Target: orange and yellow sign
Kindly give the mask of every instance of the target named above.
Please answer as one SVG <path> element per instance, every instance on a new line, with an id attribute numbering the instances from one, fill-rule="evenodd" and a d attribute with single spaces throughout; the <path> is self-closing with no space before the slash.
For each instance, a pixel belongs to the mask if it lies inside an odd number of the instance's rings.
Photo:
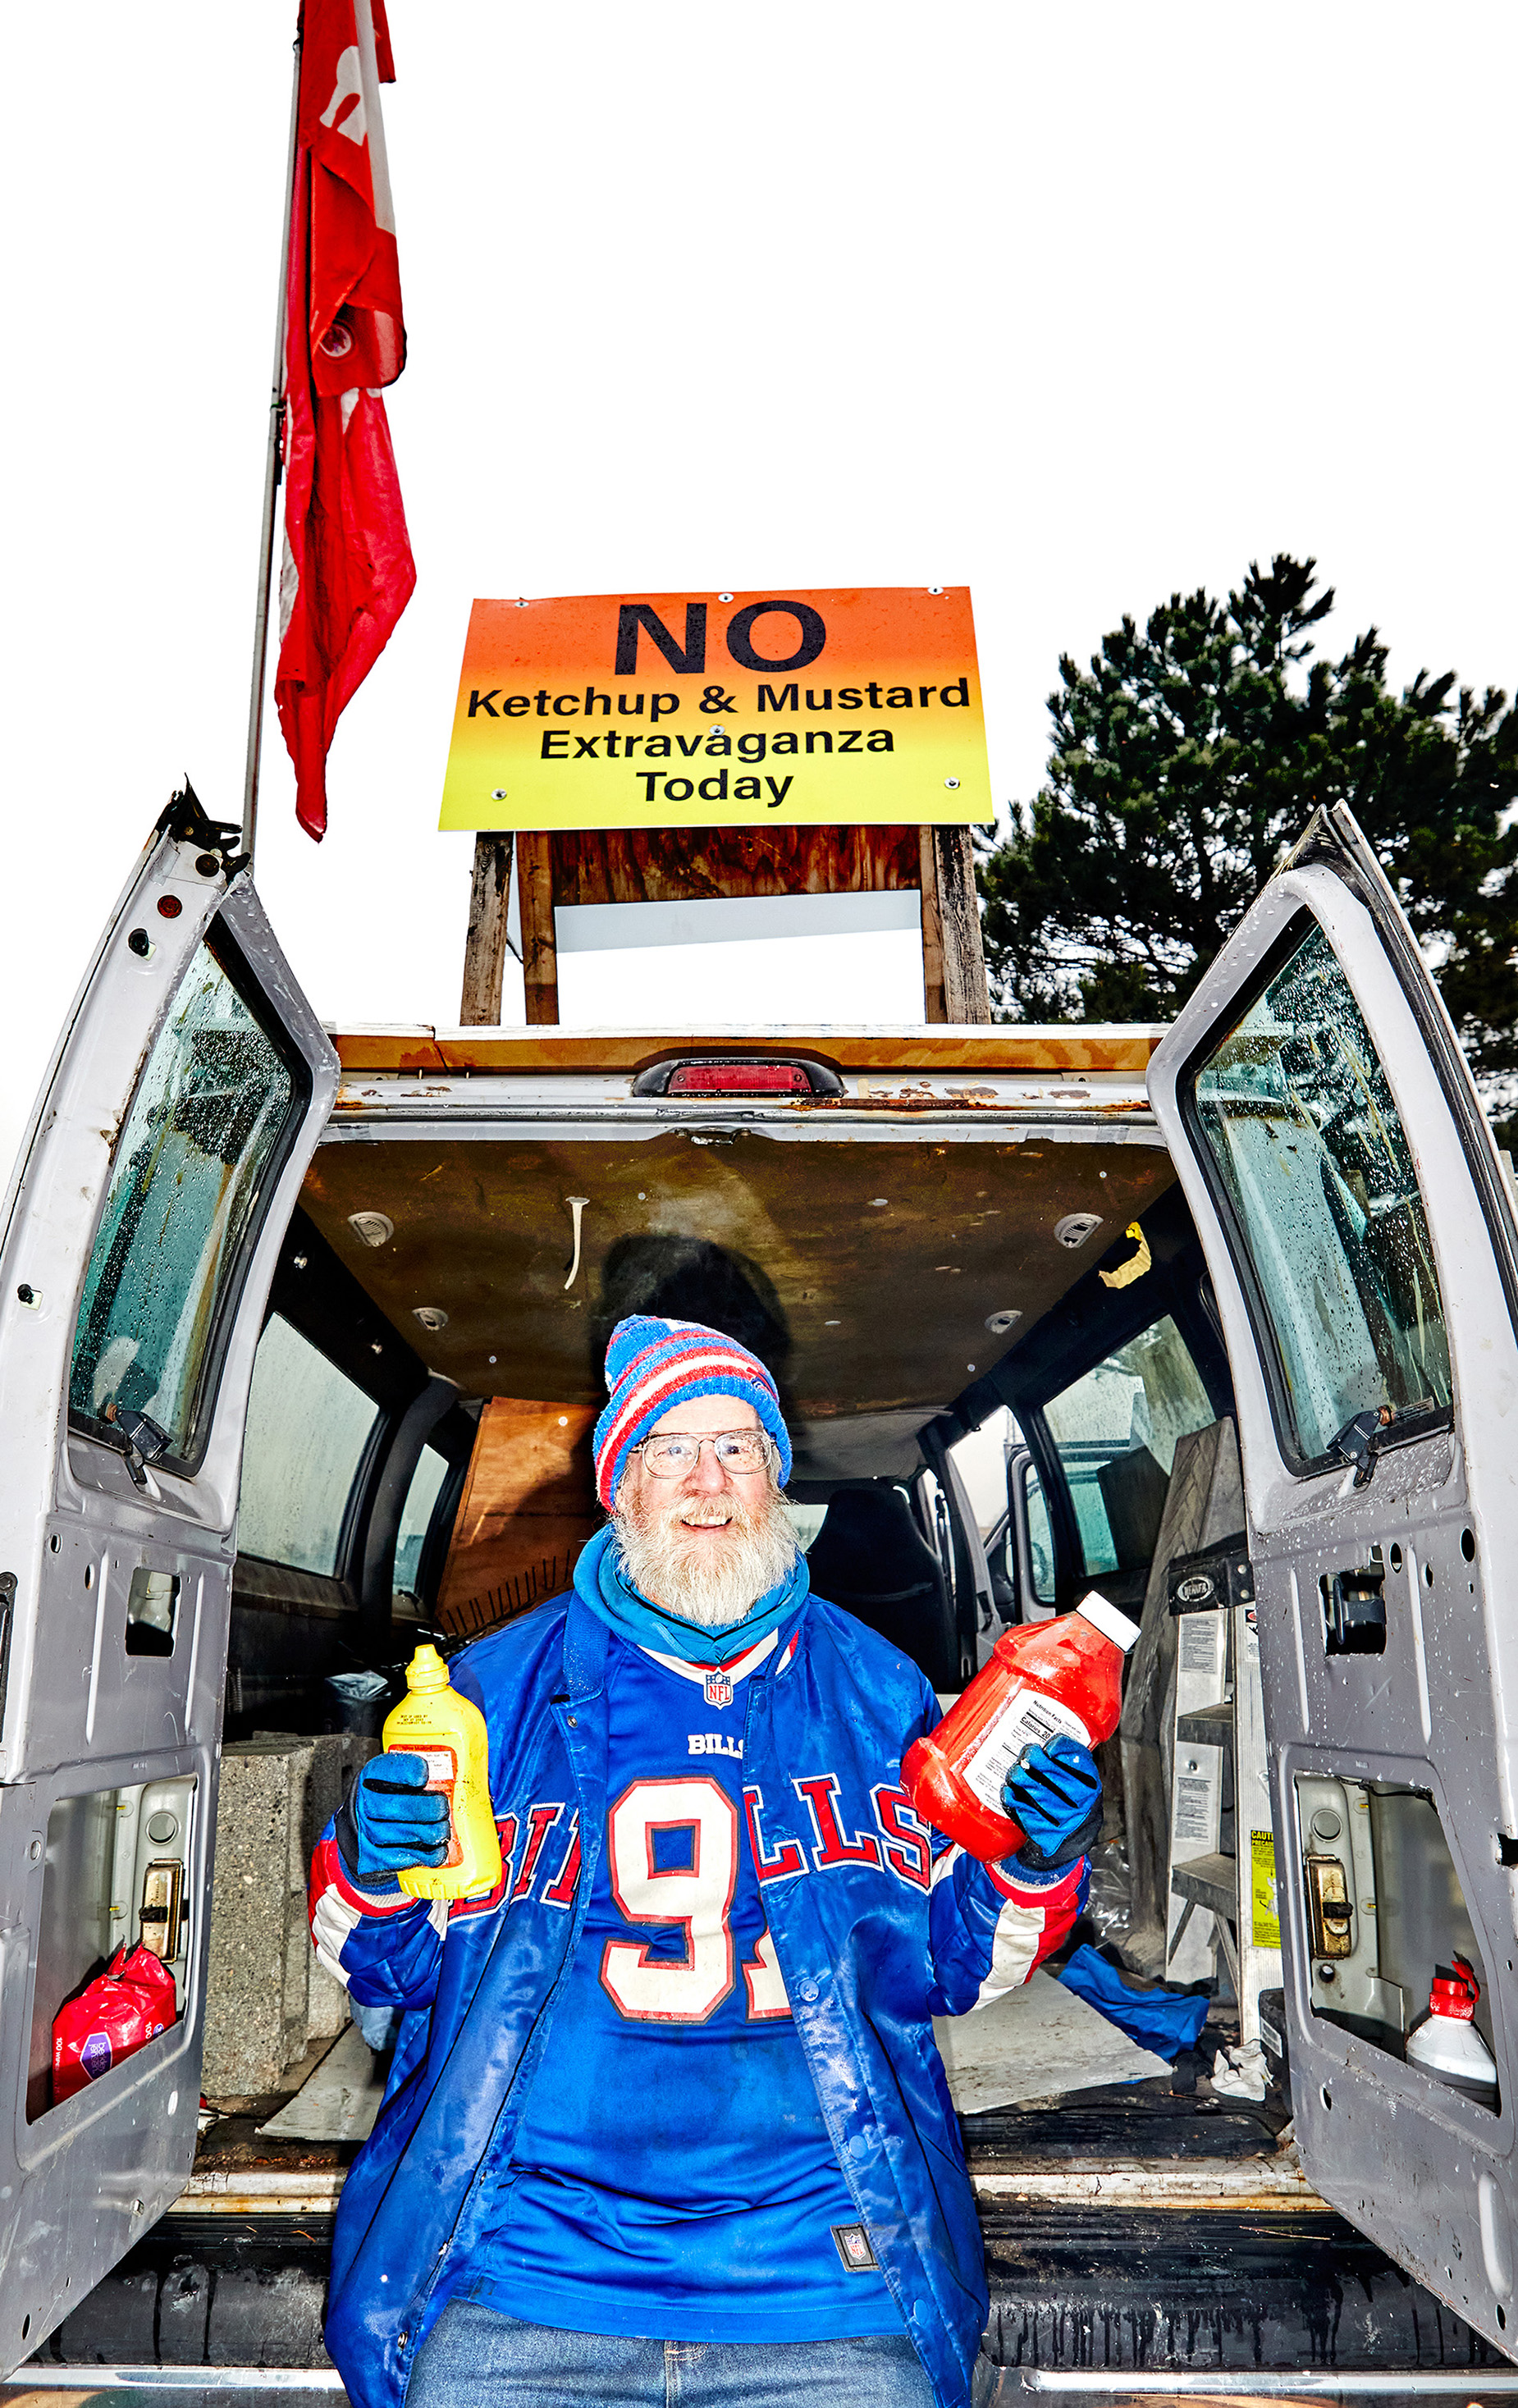
<path id="1" fill-rule="evenodd" d="M 987 822 L 993 813 L 969 590 L 952 587 L 576 597 L 473 603 L 439 823 L 444 829 Z"/>

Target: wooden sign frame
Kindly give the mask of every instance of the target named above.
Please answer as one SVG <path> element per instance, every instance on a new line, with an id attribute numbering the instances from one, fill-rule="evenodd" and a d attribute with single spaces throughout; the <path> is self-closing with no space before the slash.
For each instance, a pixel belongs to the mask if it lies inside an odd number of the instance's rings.
<path id="1" fill-rule="evenodd" d="M 991 1011 L 975 885 L 970 831 L 967 826 L 860 825 L 522 832 L 482 831 L 477 835 L 460 1013 L 461 1026 L 499 1025 L 513 847 L 518 866 L 527 1025 L 556 1025 L 559 1018 L 555 908 L 574 905 L 918 890 L 921 894 L 925 1019 L 929 1024 L 990 1025 Z"/>

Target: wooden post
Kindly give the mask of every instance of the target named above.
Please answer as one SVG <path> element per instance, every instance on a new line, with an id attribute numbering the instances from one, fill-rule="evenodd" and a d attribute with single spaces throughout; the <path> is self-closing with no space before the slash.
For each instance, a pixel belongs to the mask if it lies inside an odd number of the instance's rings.
<path id="1" fill-rule="evenodd" d="M 556 1025 L 559 1017 L 553 895 L 553 838 L 549 832 L 521 832 L 517 838 L 526 1022 L 528 1025 Z"/>
<path id="2" fill-rule="evenodd" d="M 928 1024 L 989 1025 L 991 1010 L 977 901 L 970 830 L 957 826 L 791 829 L 535 832 L 480 832 L 477 838 L 461 1010 L 462 1025 L 499 1025 L 513 842 L 520 892 L 526 1024 L 556 1025 L 559 1013 L 554 903 L 651 901 L 728 895 L 888 891 L 920 885 L 925 1015 Z"/>
<path id="3" fill-rule="evenodd" d="M 924 825 L 921 828 L 922 914 L 925 1020 L 930 1024 L 990 1025 L 991 1010 L 974 876 L 972 841 L 969 828 Z"/>
<path id="4" fill-rule="evenodd" d="M 460 1025 L 465 1026 L 500 1025 L 510 879 L 514 840 L 511 832 L 483 832 L 477 833 L 460 1008 Z"/>
<path id="5" fill-rule="evenodd" d="M 924 999 L 924 1017 L 929 1025 L 945 1023 L 949 1020 L 945 993 L 944 939 L 939 899 L 935 829 L 929 824 L 919 828 L 921 868 L 920 884 Z"/>

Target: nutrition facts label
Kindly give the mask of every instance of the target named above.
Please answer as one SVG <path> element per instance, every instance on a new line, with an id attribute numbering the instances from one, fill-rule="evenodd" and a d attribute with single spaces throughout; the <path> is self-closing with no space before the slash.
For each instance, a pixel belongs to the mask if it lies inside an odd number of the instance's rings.
<path id="1" fill-rule="evenodd" d="M 1057 1735 L 1066 1734 L 1089 1746 L 1091 1738 L 1087 1727 L 1069 1708 L 1044 1694 L 1021 1684 L 1010 1693 L 991 1728 L 961 1768 L 962 1775 L 982 1804 L 998 1813 L 1003 1812 L 1002 1788 L 1010 1770 L 1027 1748 L 1046 1744 Z"/>
<path id="2" fill-rule="evenodd" d="M 419 1755 L 427 1766 L 427 1790 L 443 1795 L 447 1799 L 451 1815 L 454 1785 L 457 1776 L 457 1760 L 453 1750 L 446 1745 L 413 1746 L 410 1752 Z M 449 1854 L 444 1860 L 444 1870 L 463 1862 L 464 1848 L 455 1830 L 450 1829 Z"/>

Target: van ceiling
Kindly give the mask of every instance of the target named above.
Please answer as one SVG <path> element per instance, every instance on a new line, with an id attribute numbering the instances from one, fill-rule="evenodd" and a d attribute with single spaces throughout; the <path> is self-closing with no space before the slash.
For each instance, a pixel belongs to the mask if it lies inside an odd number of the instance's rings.
<path id="1" fill-rule="evenodd" d="M 1008 1352 L 1009 1338 L 987 1332 L 987 1316 L 1016 1309 L 1015 1343 L 1174 1181 L 1169 1155 L 1154 1144 L 1087 1140 L 855 1142 L 684 1129 L 629 1140 L 329 1138 L 319 1147 L 302 1191 L 305 1209 L 397 1330 L 465 1394 L 598 1404 L 606 1332 L 623 1312 L 645 1310 L 718 1321 L 771 1362 L 792 1419 L 809 1425 L 869 1414 L 896 1442 Z M 1055 1222 L 1074 1211 L 1102 1215 L 1095 1240 L 1073 1252 L 1055 1240 Z M 378 1248 L 364 1243 L 348 1216 L 377 1211 L 394 1223 L 394 1238 Z M 572 1197 L 584 1197 L 581 1259 L 570 1289 Z M 866 1430 L 862 1423 L 833 1450 L 850 1469 Z M 413 1317 L 418 1308 L 442 1310 L 448 1322 L 431 1332 Z"/>

